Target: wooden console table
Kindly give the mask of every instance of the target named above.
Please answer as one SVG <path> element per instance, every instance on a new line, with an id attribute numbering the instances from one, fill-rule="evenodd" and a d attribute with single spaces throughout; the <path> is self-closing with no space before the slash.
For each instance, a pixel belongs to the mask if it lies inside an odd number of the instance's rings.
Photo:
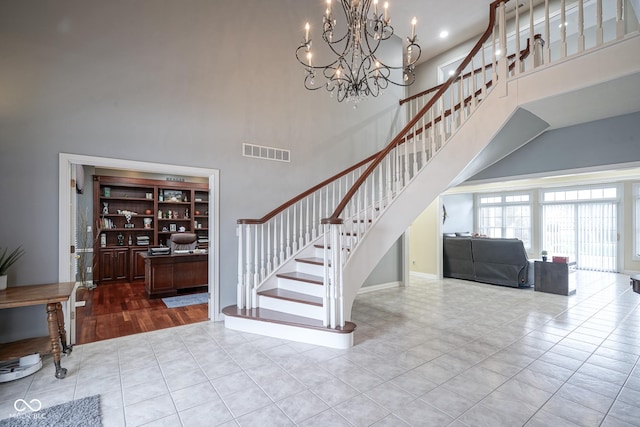
<path id="1" fill-rule="evenodd" d="M 176 295 L 179 289 L 202 287 L 208 285 L 208 255 L 204 253 L 160 255 L 150 255 L 140 252 L 138 256 L 144 257 L 145 269 L 145 290 L 149 298 L 164 296 Z"/>
<path id="2" fill-rule="evenodd" d="M 0 309 L 4 309 L 38 305 L 46 305 L 48 329 L 49 335 L 45 337 L 33 338 L 17 341 L 10 343 L 0 344 L 0 360 L 5 360 L 17 358 L 30 354 L 38 353 L 43 354 L 52 354 L 55 367 L 55 377 L 59 379 L 65 378 L 68 370 L 60 366 L 61 353 L 70 354 L 73 346 L 67 345 L 66 334 L 62 309 L 62 303 L 68 300 L 74 288 L 75 282 L 66 283 L 58 283 L 27 286 L 11 287 L 0 292 Z"/>

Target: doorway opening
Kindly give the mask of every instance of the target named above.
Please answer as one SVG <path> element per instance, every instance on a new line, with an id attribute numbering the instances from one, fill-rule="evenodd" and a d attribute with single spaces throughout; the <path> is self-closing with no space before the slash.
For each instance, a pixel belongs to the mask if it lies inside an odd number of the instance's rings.
<path id="1" fill-rule="evenodd" d="M 208 303 L 207 314 L 208 319 L 216 321 L 221 319 L 219 297 L 219 186 L 219 170 L 212 169 L 153 163 L 61 153 L 59 160 L 59 266 L 58 281 L 63 282 L 75 282 L 76 286 L 65 312 L 65 321 L 68 326 L 68 335 L 71 343 L 77 343 L 77 334 L 76 291 L 83 285 L 76 277 L 77 258 L 74 249 L 77 233 L 76 177 L 77 171 L 84 170 L 76 165 L 116 170 L 131 173 L 161 174 L 170 177 L 191 177 L 203 179 L 208 183 L 209 190 L 208 207 L 209 216 L 208 221 L 209 238 L 207 256 L 208 263 L 207 272 L 208 283 L 206 299 Z M 131 295 L 140 294 L 140 283 L 127 289 L 123 288 L 118 292 L 127 292 Z M 163 302 L 155 302 L 156 305 Z"/>

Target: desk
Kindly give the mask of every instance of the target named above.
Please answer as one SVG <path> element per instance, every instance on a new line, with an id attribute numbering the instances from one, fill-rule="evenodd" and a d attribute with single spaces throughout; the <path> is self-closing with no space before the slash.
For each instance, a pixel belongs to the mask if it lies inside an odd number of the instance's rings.
<path id="1" fill-rule="evenodd" d="M 557 263 L 549 262 L 535 261 L 534 265 L 535 271 L 535 283 L 534 287 L 535 291 L 550 293 L 561 295 L 570 295 L 576 292 L 575 276 L 569 273 L 575 273 L 575 270 L 569 268 L 571 264 L 572 268 L 576 263 Z"/>
<path id="2" fill-rule="evenodd" d="M 68 300 L 74 287 L 74 281 L 66 283 L 58 283 L 27 286 L 12 287 L 0 292 L 0 309 L 14 308 L 46 304 L 48 331 L 49 335 L 45 337 L 33 338 L 18 341 L 11 343 L 2 344 L 0 348 L 0 360 L 6 360 L 36 353 L 45 354 L 52 353 L 56 371 L 55 377 L 61 379 L 66 377 L 67 369 L 60 367 L 61 351 L 67 354 L 71 353 L 72 347 L 67 344 L 62 307 L 61 303 Z"/>
<path id="3" fill-rule="evenodd" d="M 208 286 L 208 257 L 207 253 L 189 254 L 157 255 L 150 255 L 147 253 L 139 253 L 139 256 L 144 257 L 145 269 L 145 289 L 147 296 L 151 298 L 161 296 L 175 295 L 179 289 Z"/>

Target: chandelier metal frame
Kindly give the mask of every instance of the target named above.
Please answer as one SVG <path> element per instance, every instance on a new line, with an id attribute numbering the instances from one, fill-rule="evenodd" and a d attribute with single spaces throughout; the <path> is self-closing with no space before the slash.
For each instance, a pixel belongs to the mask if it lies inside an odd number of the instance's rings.
<path id="1" fill-rule="evenodd" d="M 327 0 L 327 8 L 323 16 L 322 39 L 337 58 L 326 65 L 313 65 L 312 41 L 309 36 L 310 30 L 309 22 L 305 27 L 305 37 L 296 51 L 296 58 L 305 68 L 307 72 L 304 81 L 305 88 L 309 90 L 317 90 L 324 87 L 340 102 L 345 100 L 357 103 L 368 96 L 376 97 L 391 84 L 404 87 L 411 85 L 415 80 L 415 65 L 421 54 L 421 49 L 417 42 L 417 37 L 415 33 L 416 17 L 413 18 L 411 36 L 407 38 L 406 54 L 402 66 L 391 66 L 382 62 L 377 56 L 381 43 L 395 35 L 388 14 L 388 1 L 384 4 L 382 13 L 378 9 L 378 0 L 339 0 L 345 14 L 346 31 L 343 35 L 336 37 L 337 21 L 333 14 L 331 0 Z M 402 70 L 402 82 L 394 81 L 391 75 L 393 70 Z M 325 82 L 319 85 L 315 81 L 317 77 L 324 78 Z M 373 12 L 369 11 L 373 4 Z"/>

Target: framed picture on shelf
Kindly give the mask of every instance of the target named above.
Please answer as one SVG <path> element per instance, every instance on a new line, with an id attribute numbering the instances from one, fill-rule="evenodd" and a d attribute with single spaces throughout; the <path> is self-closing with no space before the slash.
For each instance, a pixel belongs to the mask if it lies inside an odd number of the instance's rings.
<path id="1" fill-rule="evenodd" d="M 173 223 L 168 226 L 170 227 L 169 230 L 171 232 L 176 232 L 177 230 L 176 224 L 174 223 Z"/>
<path id="2" fill-rule="evenodd" d="M 163 193 L 164 197 L 164 201 L 171 202 L 182 202 L 183 200 L 183 195 L 182 191 L 170 190 L 164 190 Z"/>

